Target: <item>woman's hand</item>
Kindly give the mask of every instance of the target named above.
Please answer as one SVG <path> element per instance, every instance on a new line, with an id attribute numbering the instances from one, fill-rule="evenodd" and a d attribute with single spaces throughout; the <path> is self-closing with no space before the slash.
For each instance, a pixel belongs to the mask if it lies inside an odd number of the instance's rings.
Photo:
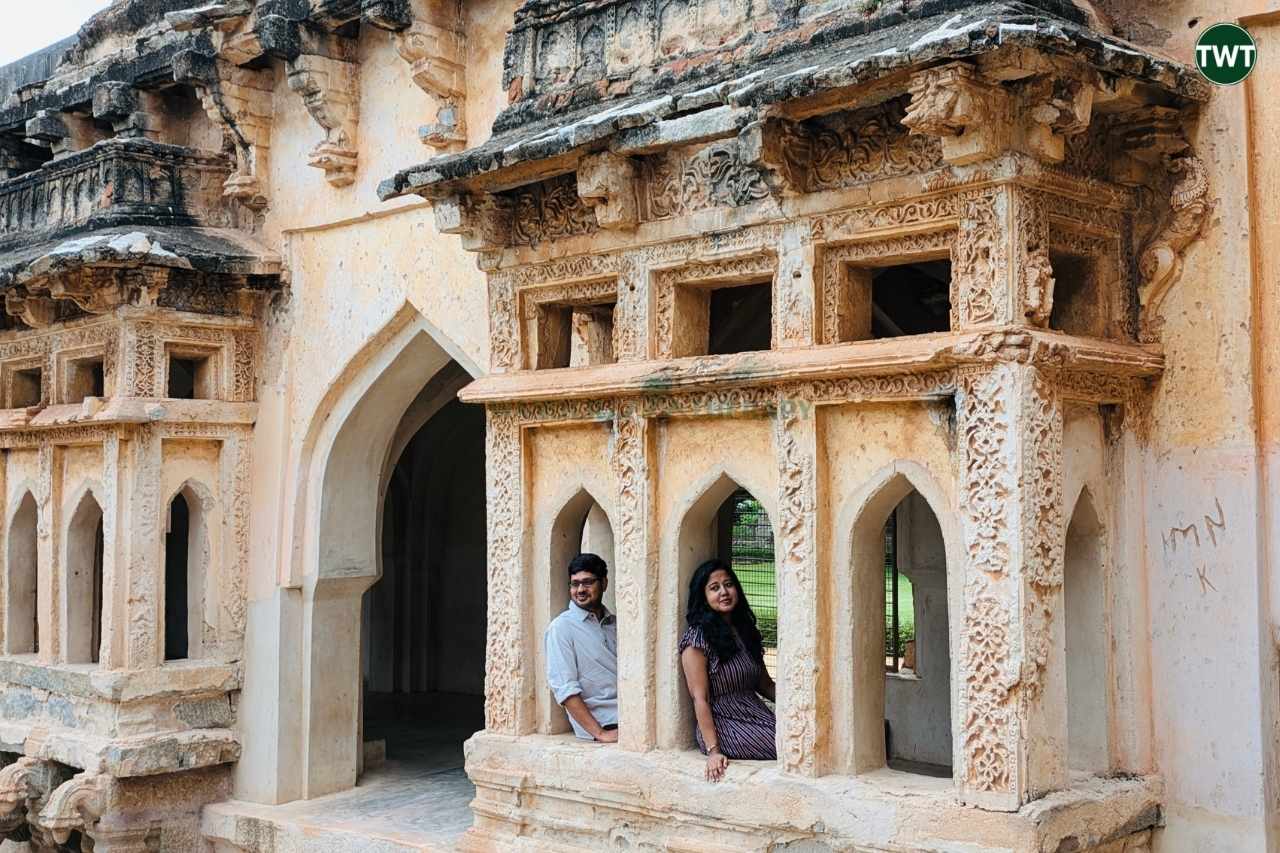
<path id="1" fill-rule="evenodd" d="M 705 770 L 705 776 L 708 782 L 717 782 L 722 779 L 729 764 L 728 760 L 725 756 L 718 752 L 712 752 L 707 755 Z"/>

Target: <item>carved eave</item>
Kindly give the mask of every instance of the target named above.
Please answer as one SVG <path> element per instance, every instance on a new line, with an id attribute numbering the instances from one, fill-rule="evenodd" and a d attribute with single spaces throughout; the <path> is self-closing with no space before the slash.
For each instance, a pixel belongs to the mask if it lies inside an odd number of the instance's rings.
<path id="1" fill-rule="evenodd" d="M 1053 333 L 1021 329 L 959 334 L 940 334 L 873 340 L 816 348 L 797 348 L 719 356 L 703 356 L 670 360 L 658 365 L 652 362 L 630 362 L 591 367 L 497 373 L 478 379 L 458 394 L 466 403 L 507 404 L 573 399 L 606 399 L 842 380 L 882 380 L 890 388 L 897 379 L 908 389 L 915 383 L 920 392 L 907 394 L 918 398 L 947 397 L 954 391 L 954 383 L 938 376 L 957 370 L 1013 360 L 1069 377 L 1107 377 L 1115 383 L 1111 390 L 1100 384 L 1097 396 L 1111 402 L 1124 402 L 1116 390 L 1123 382 L 1157 377 L 1164 369 L 1164 356 L 1151 348 Z"/>
<path id="2" fill-rule="evenodd" d="M 464 192 L 493 192 L 574 171 L 580 159 L 607 150 L 625 157 L 687 142 L 733 137 L 752 123 L 799 119 L 879 103 L 907 92 L 912 73 L 941 74 L 936 68 L 963 58 L 965 66 L 950 66 L 950 81 L 961 90 L 959 111 L 920 122 L 920 127 L 954 139 L 971 133 L 970 149 L 990 155 L 1016 145 L 1054 162 L 1068 137 L 1082 130 L 1102 103 L 1112 108 L 1157 98 L 1171 104 L 1187 104 L 1207 97 L 1207 88 L 1193 70 L 1050 15 L 1031 25 L 1022 9 L 991 1 L 944 20 L 942 16 L 920 19 L 837 41 L 797 59 L 786 57 L 745 68 L 726 61 L 720 79 L 707 80 L 707 71 L 697 81 L 518 125 L 512 120 L 499 123 L 496 136 L 481 146 L 406 169 L 380 184 L 379 195 L 385 199 L 413 193 L 434 199 Z M 754 149 L 761 165 L 781 165 L 767 138 L 758 137 Z M 775 168 L 778 192 L 790 192 L 785 169 Z M 1006 120 L 984 128 L 979 118 L 995 111 Z"/>

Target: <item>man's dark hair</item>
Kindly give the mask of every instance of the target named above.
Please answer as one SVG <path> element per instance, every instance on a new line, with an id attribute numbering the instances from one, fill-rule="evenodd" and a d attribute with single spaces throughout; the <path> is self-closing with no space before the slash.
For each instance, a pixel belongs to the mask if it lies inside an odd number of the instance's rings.
<path id="1" fill-rule="evenodd" d="M 606 579 L 608 572 L 607 565 L 603 559 L 596 554 L 588 553 L 580 553 L 571 560 L 568 566 L 568 573 L 570 577 L 579 572 L 588 572 L 600 579 Z"/>

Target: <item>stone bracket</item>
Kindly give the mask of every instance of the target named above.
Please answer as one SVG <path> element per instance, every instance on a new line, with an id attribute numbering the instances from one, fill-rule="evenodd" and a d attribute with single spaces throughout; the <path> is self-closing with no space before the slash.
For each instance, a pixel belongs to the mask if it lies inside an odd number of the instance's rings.
<path id="1" fill-rule="evenodd" d="M 1061 76 L 1042 76 L 1025 85 L 1020 94 L 1021 105 L 1019 109 L 1019 142 L 1025 150 L 1044 161 L 1051 163 L 1061 163 L 1065 158 L 1065 138 L 1086 131 L 1090 124 L 1096 86 L 1091 77 Z"/>
<path id="2" fill-rule="evenodd" d="M 104 774 L 86 772 L 77 775 L 61 785 L 54 791 L 40 813 L 39 822 L 59 844 L 65 844 L 73 831 L 87 832 L 92 836 L 92 829 L 108 808 L 114 792 L 114 780 Z"/>
<path id="3" fill-rule="evenodd" d="M 433 200 L 433 209 L 436 226 L 439 233 L 461 235 L 463 248 L 468 251 L 477 252 L 491 251 L 503 247 L 511 224 L 511 212 L 494 196 L 488 195 L 480 197 L 456 195 Z"/>
<path id="4" fill-rule="evenodd" d="M 955 166 L 993 157 L 1010 147 L 1012 103 L 1008 94 L 1001 86 L 984 81 L 972 66 L 958 62 L 927 69 L 912 76 L 909 86 L 911 97 L 903 122 L 913 133 L 937 136 L 941 139 L 944 159 Z"/>
<path id="5" fill-rule="evenodd" d="M 796 195 L 806 191 L 808 187 L 807 163 L 813 150 L 811 140 L 799 123 L 781 119 L 750 122 L 738 135 L 740 156 L 743 163 L 760 171 L 773 194 L 785 196 Z"/>
<path id="6" fill-rule="evenodd" d="M 410 67 L 413 80 L 425 92 L 436 100 L 438 104 L 435 121 L 422 127 L 418 133 L 423 143 L 439 152 L 459 150 L 466 145 L 464 106 L 466 83 L 466 38 L 460 30 L 431 22 L 416 20 L 407 28 L 398 33 L 396 41 L 399 54 Z"/>
<path id="7" fill-rule="evenodd" d="M 586 204 L 594 206 L 597 221 L 602 228 L 625 230 L 634 229 L 639 221 L 639 210 L 636 188 L 636 167 L 631 159 L 609 152 L 602 152 L 585 158 L 578 164 L 577 179 L 577 188 L 579 196 Z"/>
<path id="8" fill-rule="evenodd" d="M 323 170 L 329 183 L 336 187 L 349 186 L 354 180 L 358 154 L 356 146 L 359 112 L 358 63 L 329 56 L 302 54 L 288 64 L 288 84 L 290 89 L 301 96 L 308 112 L 325 133 L 324 139 L 309 153 L 308 164 Z"/>

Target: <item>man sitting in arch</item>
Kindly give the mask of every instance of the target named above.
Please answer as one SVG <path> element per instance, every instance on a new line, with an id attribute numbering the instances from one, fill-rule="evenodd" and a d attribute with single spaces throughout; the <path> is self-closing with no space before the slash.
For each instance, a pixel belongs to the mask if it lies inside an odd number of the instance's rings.
<path id="1" fill-rule="evenodd" d="M 603 605 L 603 597 L 608 585 L 607 566 L 601 556 L 582 552 L 571 560 L 568 567 L 570 600 L 568 608 L 552 621 L 545 634 L 549 685 L 556 699 L 566 710 L 575 733 L 580 738 L 610 743 L 618 740 L 617 661 L 616 617 Z"/>

